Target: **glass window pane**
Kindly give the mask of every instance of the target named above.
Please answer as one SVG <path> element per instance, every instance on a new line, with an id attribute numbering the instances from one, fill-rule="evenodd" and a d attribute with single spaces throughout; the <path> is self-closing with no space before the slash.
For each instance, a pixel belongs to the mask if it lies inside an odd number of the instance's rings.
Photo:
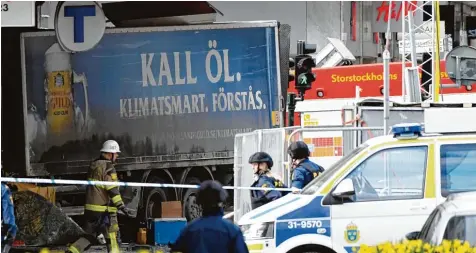
<path id="1" fill-rule="evenodd" d="M 419 146 L 415 147 L 408 147 L 394 148 L 383 150 L 371 156 L 363 162 L 350 174 L 346 177 L 352 179 L 356 192 L 354 201 L 367 201 L 404 199 L 423 198 L 425 173 L 426 169 L 427 151 L 427 146 Z"/>
<path id="2" fill-rule="evenodd" d="M 468 241 L 472 246 L 476 245 L 476 215 L 470 215 L 466 216 L 458 216 L 452 217 L 449 221 L 445 230 L 444 239 L 450 240 L 454 240 L 459 239 L 459 240 Z"/>
<path id="3" fill-rule="evenodd" d="M 444 197 L 448 196 L 450 193 L 476 190 L 476 144 L 452 144 L 448 145 L 442 145 L 440 152 L 441 174 L 441 190 Z"/>

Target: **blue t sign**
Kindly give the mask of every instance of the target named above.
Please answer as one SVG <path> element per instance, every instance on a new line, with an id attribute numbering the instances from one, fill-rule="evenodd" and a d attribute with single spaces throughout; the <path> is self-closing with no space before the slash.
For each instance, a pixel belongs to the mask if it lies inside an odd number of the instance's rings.
<path id="1" fill-rule="evenodd" d="M 83 43 L 84 41 L 84 17 L 91 16 L 95 16 L 96 14 L 96 6 L 94 5 L 90 5 L 86 6 L 66 6 L 64 9 L 64 16 L 67 17 L 73 17 L 74 27 L 74 43 Z"/>

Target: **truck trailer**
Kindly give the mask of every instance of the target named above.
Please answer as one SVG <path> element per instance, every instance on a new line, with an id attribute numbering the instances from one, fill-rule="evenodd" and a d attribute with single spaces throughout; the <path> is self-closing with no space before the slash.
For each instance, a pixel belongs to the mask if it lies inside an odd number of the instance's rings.
<path id="1" fill-rule="evenodd" d="M 11 83 L 12 78 L 3 80 L 4 95 L 2 104 L 3 130 L 3 169 L 15 177 L 38 177 L 60 179 L 85 179 L 90 161 L 98 157 L 101 145 L 105 140 L 113 139 L 119 142 L 122 151 L 115 167 L 121 181 L 181 184 L 196 184 L 209 179 L 219 180 L 225 185 L 233 185 L 233 143 L 235 134 L 261 129 L 283 126 L 283 98 L 287 88 L 289 49 L 289 27 L 274 21 L 259 21 L 159 27 L 108 28 L 100 42 L 92 50 L 72 54 L 61 49 L 52 30 L 21 33 L 21 69 L 22 81 L 14 83 L 15 87 L 5 89 L 6 83 Z M 167 201 L 182 201 L 184 217 L 191 221 L 201 214 L 195 200 L 196 189 L 121 187 L 122 195 L 128 210 L 137 220 L 136 225 L 161 216 L 161 203 Z M 80 216 L 83 212 L 85 186 L 56 186 L 56 202 L 69 216 Z M 1 53 L 9 47 L 15 53 L 15 41 L 9 41 Z M 18 70 L 14 64 L 8 68 L 13 76 Z M 23 149 L 20 153 L 18 142 L 22 142 Z M 22 101 L 18 101 L 20 90 Z M 20 62 L 11 58 L 12 63 Z"/>

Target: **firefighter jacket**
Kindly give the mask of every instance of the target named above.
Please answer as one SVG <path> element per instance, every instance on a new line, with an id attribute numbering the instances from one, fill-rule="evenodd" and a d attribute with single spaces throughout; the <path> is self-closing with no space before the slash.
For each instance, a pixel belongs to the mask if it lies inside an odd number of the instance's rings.
<path id="1" fill-rule="evenodd" d="M 118 209 L 124 208 L 124 204 L 120 194 L 118 186 L 104 185 L 88 185 L 87 188 L 86 193 L 85 210 L 96 212 L 105 212 L 116 213 Z M 117 175 L 114 167 L 111 161 L 101 157 L 91 163 L 88 175 L 88 180 L 93 181 L 117 181 Z"/>

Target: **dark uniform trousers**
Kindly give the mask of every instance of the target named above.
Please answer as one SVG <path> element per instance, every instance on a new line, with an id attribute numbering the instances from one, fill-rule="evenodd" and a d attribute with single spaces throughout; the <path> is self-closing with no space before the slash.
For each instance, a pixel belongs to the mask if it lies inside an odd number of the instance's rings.
<path id="1" fill-rule="evenodd" d="M 73 253 L 81 253 L 88 249 L 91 244 L 97 241 L 97 237 L 100 233 L 104 235 L 107 243 L 107 248 L 108 252 L 119 253 L 119 248 L 117 234 L 119 230 L 117 215 L 117 210 L 124 206 L 119 190 L 119 186 L 101 185 L 88 185 L 86 193 L 86 200 L 84 218 L 85 216 L 85 223 L 83 229 L 88 235 L 80 238 L 69 247 L 69 251 Z M 117 181 L 117 175 L 111 162 L 102 158 L 92 162 L 89 173 L 88 181 Z M 111 202 L 114 206 L 110 206 Z"/>

